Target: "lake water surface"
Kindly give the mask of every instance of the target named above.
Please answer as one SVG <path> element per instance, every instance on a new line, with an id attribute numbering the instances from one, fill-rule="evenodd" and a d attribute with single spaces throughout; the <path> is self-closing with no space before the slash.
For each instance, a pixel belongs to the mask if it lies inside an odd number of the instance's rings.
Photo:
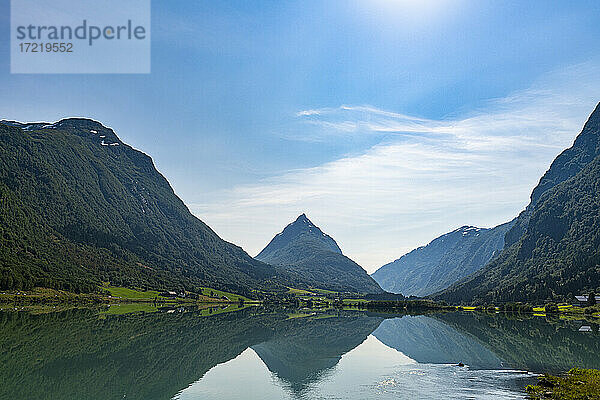
<path id="1" fill-rule="evenodd" d="M 580 326 L 589 324 L 575 321 L 549 320 L 543 317 L 451 313 L 412 316 L 345 311 L 268 310 L 255 307 L 233 312 L 206 316 L 195 310 L 163 310 L 158 312 L 115 315 L 88 309 L 37 314 L 21 311 L 0 311 L 0 399 L 357 399 L 517 399 L 526 397 L 522 388 L 536 380 L 535 374 L 541 372 L 559 373 L 574 366 L 598 368 L 600 349 L 597 326 L 591 326 L 592 332 L 579 332 Z"/>

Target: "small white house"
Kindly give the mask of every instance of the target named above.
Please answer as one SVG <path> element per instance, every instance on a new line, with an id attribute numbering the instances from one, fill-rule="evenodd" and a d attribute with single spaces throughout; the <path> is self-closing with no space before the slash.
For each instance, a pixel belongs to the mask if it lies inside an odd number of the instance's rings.
<path id="1" fill-rule="evenodd" d="M 586 304 L 588 300 L 588 295 L 577 295 L 579 296 L 575 296 L 576 300 L 583 304 Z M 595 295 L 595 297 L 596 303 L 600 303 L 600 295 Z"/>

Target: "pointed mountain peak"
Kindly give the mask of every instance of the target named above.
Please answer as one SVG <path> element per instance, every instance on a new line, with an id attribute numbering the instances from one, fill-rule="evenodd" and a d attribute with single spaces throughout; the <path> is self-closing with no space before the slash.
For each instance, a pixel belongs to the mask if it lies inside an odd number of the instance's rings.
<path id="1" fill-rule="evenodd" d="M 292 273 L 292 280 L 301 285 L 307 284 L 313 287 L 337 291 L 348 291 L 360 293 L 381 293 L 382 291 L 378 284 L 373 280 L 361 266 L 342 254 L 341 250 L 333 238 L 325 233 L 317 226 L 311 222 L 305 214 L 301 214 L 280 233 L 276 235 L 269 243 L 255 258 L 266 263 L 280 267 L 283 274 Z"/>
<path id="2" fill-rule="evenodd" d="M 308 218 L 305 213 L 304 213 L 297 217 L 293 224 L 301 224 L 314 226 L 314 225 Z"/>
<path id="3" fill-rule="evenodd" d="M 309 220 L 305 213 L 297 217 L 295 221 L 287 225 L 282 232 L 276 235 L 266 247 L 257 255 L 257 259 L 262 260 L 279 250 L 295 242 L 303 241 L 304 242 L 308 241 L 319 247 L 326 249 L 333 252 L 341 254 L 341 250 L 333 238 L 326 234 L 318 227 Z"/>
<path id="4" fill-rule="evenodd" d="M 291 239 L 292 239 L 302 234 L 313 236 L 321 241 L 328 242 L 328 245 L 332 251 L 341 253 L 341 251 L 333 239 L 318 227 L 303 213 L 296 220 L 285 227 L 285 228 L 278 236 L 284 235 Z"/>

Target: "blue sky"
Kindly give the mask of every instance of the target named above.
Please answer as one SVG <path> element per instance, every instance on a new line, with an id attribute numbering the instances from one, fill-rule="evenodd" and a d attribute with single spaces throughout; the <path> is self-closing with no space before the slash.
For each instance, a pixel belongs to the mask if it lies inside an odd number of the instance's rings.
<path id="1" fill-rule="evenodd" d="M 526 205 L 530 191 L 553 158 L 571 142 L 600 98 L 600 31 L 598 2 L 393 0 L 337 1 L 245 1 L 233 2 L 152 0 L 152 73 L 147 75 L 10 75 L 9 70 L 9 1 L 0 3 L 0 86 L 0 119 L 53 121 L 68 116 L 87 116 L 112 127 L 124 141 L 149 154 L 191 210 L 224 237 L 255 255 L 284 225 L 303 212 L 338 241 L 343 251 L 370 271 L 439 235 L 462 225 L 492 226 L 510 220 Z"/>

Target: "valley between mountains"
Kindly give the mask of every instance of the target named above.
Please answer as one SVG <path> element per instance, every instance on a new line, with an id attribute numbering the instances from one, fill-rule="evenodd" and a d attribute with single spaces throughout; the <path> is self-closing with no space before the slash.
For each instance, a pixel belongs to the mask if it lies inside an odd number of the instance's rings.
<path id="1" fill-rule="evenodd" d="M 445 234 L 383 266 L 371 275 L 344 254 L 338 243 L 304 214 L 288 224 L 253 258 L 241 248 L 220 238 L 212 229 L 192 214 L 167 181 L 156 169 L 150 157 L 122 142 L 114 131 L 93 120 L 78 118 L 65 119 L 54 123 L 23 123 L 3 120 L 0 124 L 0 287 L 5 290 L 31 290 L 38 287 L 77 293 L 97 293 L 108 285 L 146 290 L 173 290 L 198 294 L 206 287 L 255 298 L 297 290 L 319 290 L 323 293 L 344 293 L 360 296 L 424 297 L 455 304 L 488 304 L 508 302 L 529 302 L 566 301 L 581 293 L 598 292 L 600 288 L 600 110 L 597 106 L 571 147 L 560 153 L 532 191 L 529 205 L 511 221 L 488 228 L 465 225 Z"/>

